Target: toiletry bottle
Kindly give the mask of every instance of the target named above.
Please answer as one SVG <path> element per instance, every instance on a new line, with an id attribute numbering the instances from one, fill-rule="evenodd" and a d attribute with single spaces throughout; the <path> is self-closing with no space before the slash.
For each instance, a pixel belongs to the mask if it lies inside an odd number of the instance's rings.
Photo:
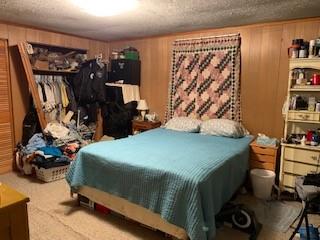
<path id="1" fill-rule="evenodd" d="M 306 139 L 305 135 L 304 135 L 301 140 L 301 145 L 304 146 L 306 145 Z"/>

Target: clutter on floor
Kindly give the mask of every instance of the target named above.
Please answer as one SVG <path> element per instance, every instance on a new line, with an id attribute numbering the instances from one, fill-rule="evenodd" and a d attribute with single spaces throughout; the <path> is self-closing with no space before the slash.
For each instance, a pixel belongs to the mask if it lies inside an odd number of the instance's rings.
<path id="1" fill-rule="evenodd" d="M 309 239 L 307 236 L 307 228 L 305 227 L 300 227 L 298 233 L 295 237 L 297 237 L 301 240 L 319 240 L 320 238 L 319 229 L 316 227 L 312 225 L 309 225 Z"/>
<path id="2" fill-rule="evenodd" d="M 267 228 L 273 231 L 281 233 L 292 232 L 288 231 L 291 225 L 293 224 L 300 214 L 302 208 L 300 203 L 291 201 L 274 201 L 276 200 L 268 201 L 262 200 L 255 198 L 248 198 L 244 196 L 239 196 L 235 202 L 239 204 L 239 203 L 244 204 L 250 208 L 254 212 L 257 219 L 263 226 L 263 228 Z"/>
<path id="3" fill-rule="evenodd" d="M 300 176 L 296 177 L 295 184 L 296 190 L 300 199 L 302 200 L 302 211 L 299 221 L 290 238 L 290 240 L 294 239 L 297 232 L 301 239 L 315 239 L 319 240 L 319 235 L 318 230 L 311 225 L 309 225 L 309 216 L 313 214 L 320 215 L 320 187 L 318 187 L 319 183 L 319 174 L 309 174 L 306 176 Z M 305 220 L 305 228 L 301 228 L 303 220 Z"/>
<path id="4" fill-rule="evenodd" d="M 146 240 L 168 240 L 163 233 L 145 228 L 134 222 L 126 220 L 113 214 L 103 214 L 95 213 L 83 207 L 77 207 L 77 198 L 70 198 L 70 189 L 66 181 L 60 180 L 47 184 L 39 184 L 40 181 L 22 176 L 14 171 L 0 176 L 0 181 L 29 196 L 33 200 L 29 202 L 28 208 L 30 231 L 30 239 L 35 240 L 50 240 L 57 239 L 80 240 L 115 239 Z M 233 228 L 224 226 L 217 229 L 217 235 L 215 240 L 224 240 L 228 239 L 243 240 L 248 240 L 248 234 L 244 233 Z M 292 232 L 292 228 L 285 233 L 273 230 L 267 225 L 263 225 L 258 240 L 288 240 Z M 241 201 L 251 208 L 252 205 L 256 205 L 256 199 L 250 195 L 237 195 L 235 202 Z M 310 221 L 316 228 L 320 221 L 320 215 L 310 215 Z M 287 207 L 299 205 L 302 205 L 293 201 L 285 203 Z M 279 218 L 285 218 L 285 216 L 281 216 L 282 212 L 279 212 Z"/>
<path id="5" fill-rule="evenodd" d="M 16 161 L 18 167 L 24 174 L 29 175 L 33 174 L 35 172 L 37 177 L 42 180 L 48 182 L 63 178 L 65 175 L 71 162 L 76 159 L 76 154 L 80 148 L 93 142 L 93 137 L 95 124 L 91 124 L 87 127 L 83 122 L 77 129 L 75 120 L 72 120 L 67 124 L 56 122 L 49 122 L 43 132 L 44 133 L 36 133 L 28 140 L 26 145 L 20 144 L 17 146 Z"/>
<path id="6" fill-rule="evenodd" d="M 225 205 L 217 215 L 216 218 L 216 222 L 217 228 L 221 227 L 222 226 L 226 223 L 228 224 L 225 225 L 231 225 L 231 227 L 240 231 L 242 231 L 250 235 L 250 239 L 253 240 L 257 239 L 262 227 L 262 224 L 257 221 L 259 220 L 257 220 L 254 212 L 242 204 L 238 204 L 230 203 L 230 202 L 226 204 Z"/>

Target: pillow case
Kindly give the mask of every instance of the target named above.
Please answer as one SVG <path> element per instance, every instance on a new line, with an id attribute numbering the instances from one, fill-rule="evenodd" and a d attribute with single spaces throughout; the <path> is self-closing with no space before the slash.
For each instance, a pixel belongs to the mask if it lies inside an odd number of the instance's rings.
<path id="1" fill-rule="evenodd" d="M 202 122 L 200 130 L 201 135 L 202 134 L 209 135 L 222 136 L 235 138 L 239 138 L 245 136 L 247 133 L 246 129 L 243 127 L 241 123 L 227 119 L 211 119 L 206 121 Z"/>
<path id="2" fill-rule="evenodd" d="M 191 132 L 195 133 L 199 132 L 202 121 L 200 120 L 195 119 L 187 117 L 175 117 L 171 119 L 165 124 L 164 128 L 178 131 Z"/>

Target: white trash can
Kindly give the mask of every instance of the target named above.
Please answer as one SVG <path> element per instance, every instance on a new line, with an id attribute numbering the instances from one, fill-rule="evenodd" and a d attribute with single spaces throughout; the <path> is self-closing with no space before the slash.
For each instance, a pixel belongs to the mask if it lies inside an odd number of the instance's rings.
<path id="1" fill-rule="evenodd" d="M 274 185 L 275 177 L 275 172 L 269 170 L 261 169 L 252 169 L 250 172 L 251 180 L 253 188 L 254 196 L 255 196 L 260 199 L 266 200 L 270 199 L 272 190 L 272 186 Z"/>

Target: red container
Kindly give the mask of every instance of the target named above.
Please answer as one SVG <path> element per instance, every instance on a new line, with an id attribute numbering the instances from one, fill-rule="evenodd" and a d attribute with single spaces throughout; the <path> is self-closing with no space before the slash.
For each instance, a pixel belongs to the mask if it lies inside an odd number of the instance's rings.
<path id="1" fill-rule="evenodd" d="M 312 85 L 320 85 L 320 74 L 313 74 L 312 81 Z"/>
<path id="2" fill-rule="evenodd" d="M 95 210 L 104 214 L 109 214 L 110 213 L 110 209 L 107 208 L 102 205 L 95 203 Z"/>
<path id="3" fill-rule="evenodd" d="M 308 130 L 306 136 L 306 140 L 309 142 L 313 141 L 312 140 L 312 138 L 314 131 Z"/>

